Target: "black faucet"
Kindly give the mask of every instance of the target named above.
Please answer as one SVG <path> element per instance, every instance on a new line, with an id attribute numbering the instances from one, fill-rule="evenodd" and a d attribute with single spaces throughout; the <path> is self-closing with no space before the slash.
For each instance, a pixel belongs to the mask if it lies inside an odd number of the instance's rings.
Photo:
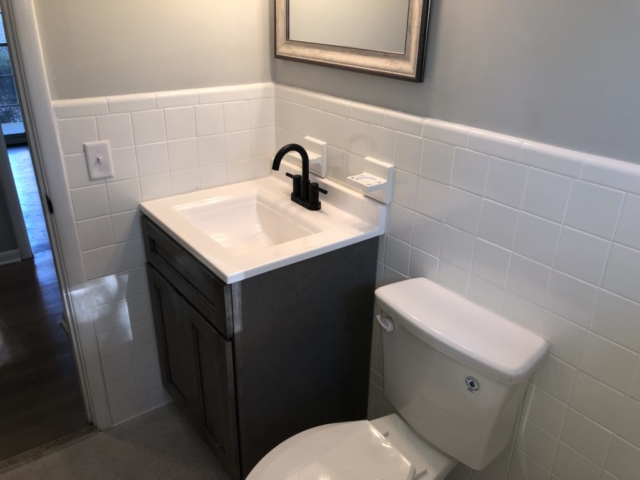
<path id="1" fill-rule="evenodd" d="M 289 144 L 280 149 L 276 155 L 273 162 L 272 169 L 278 171 L 282 160 L 285 155 L 292 151 L 299 153 L 302 159 L 302 175 L 294 175 L 287 173 L 286 175 L 293 179 L 293 191 L 291 194 L 291 200 L 309 210 L 317 211 L 321 209 L 321 203 L 319 200 L 319 193 L 327 194 L 327 191 L 319 187 L 318 182 L 310 182 L 309 177 L 309 157 L 305 149 L 300 144 Z"/>

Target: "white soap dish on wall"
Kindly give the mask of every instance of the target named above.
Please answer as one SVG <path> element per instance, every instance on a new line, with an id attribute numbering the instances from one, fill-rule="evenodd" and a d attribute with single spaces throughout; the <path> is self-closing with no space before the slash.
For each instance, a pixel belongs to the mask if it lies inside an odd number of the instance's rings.
<path id="1" fill-rule="evenodd" d="M 310 172 L 321 178 L 326 178 L 327 172 L 327 143 L 309 136 L 306 136 L 302 145 L 308 153 L 309 159 L 309 167 Z M 300 166 L 300 155 L 294 152 L 291 152 L 286 155 L 295 159 L 294 163 Z"/>
<path id="2" fill-rule="evenodd" d="M 365 171 L 359 174 L 347 177 L 347 183 L 350 187 L 362 192 L 362 193 L 383 203 L 389 204 L 393 198 L 392 193 L 395 169 L 393 165 L 377 160 L 371 157 L 365 157 Z"/>

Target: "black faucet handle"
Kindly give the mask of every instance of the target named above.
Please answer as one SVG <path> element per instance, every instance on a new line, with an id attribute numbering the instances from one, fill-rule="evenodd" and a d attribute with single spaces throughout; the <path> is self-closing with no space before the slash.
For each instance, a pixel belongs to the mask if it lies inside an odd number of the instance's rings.
<path id="1" fill-rule="evenodd" d="M 301 175 L 295 175 L 288 172 L 287 171 L 286 176 L 293 179 L 293 195 L 300 197 L 301 193 L 302 177 Z"/>
<path id="2" fill-rule="evenodd" d="M 328 194 L 328 191 L 318 186 L 318 188 L 317 188 L 319 192 L 325 194 L 325 195 Z"/>

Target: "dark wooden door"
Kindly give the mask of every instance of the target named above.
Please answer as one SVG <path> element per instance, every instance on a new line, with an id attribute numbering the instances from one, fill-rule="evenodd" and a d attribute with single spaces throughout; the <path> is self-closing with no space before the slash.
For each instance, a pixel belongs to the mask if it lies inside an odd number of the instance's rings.
<path id="1" fill-rule="evenodd" d="M 236 478 L 241 478 L 239 469 L 235 391 L 233 364 L 233 350 L 232 341 L 226 339 L 216 331 L 190 303 L 184 300 L 184 310 L 189 327 L 189 336 L 190 355 L 194 363 L 193 368 L 200 409 L 198 423 L 205 438 L 215 452 L 217 457 L 231 475 Z"/>
<path id="2" fill-rule="evenodd" d="M 154 268 L 149 265 L 148 270 L 157 342 L 159 351 L 161 370 L 164 385 L 174 399 L 194 420 L 198 418 L 199 410 L 197 394 L 194 388 L 195 380 L 190 356 L 187 324 L 183 296 Z"/>

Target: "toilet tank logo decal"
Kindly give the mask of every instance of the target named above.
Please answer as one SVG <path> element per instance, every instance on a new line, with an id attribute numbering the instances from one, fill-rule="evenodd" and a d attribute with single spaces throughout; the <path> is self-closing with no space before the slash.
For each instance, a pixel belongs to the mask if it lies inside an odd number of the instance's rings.
<path id="1" fill-rule="evenodd" d="M 465 380 L 467 388 L 472 394 L 480 389 L 480 385 L 477 379 L 473 377 L 469 376 Z"/>

